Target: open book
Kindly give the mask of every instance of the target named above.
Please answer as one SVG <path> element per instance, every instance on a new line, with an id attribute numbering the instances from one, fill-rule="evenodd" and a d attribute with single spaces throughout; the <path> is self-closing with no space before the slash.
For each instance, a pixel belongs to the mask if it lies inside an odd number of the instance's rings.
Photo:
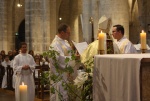
<path id="1" fill-rule="evenodd" d="M 81 56 L 82 53 L 88 46 L 87 42 L 83 42 L 77 43 L 73 41 L 72 42 L 79 53 Z"/>

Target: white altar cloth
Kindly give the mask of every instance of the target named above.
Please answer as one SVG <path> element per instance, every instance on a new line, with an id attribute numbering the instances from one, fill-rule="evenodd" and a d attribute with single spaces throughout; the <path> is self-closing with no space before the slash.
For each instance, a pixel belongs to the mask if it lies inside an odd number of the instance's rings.
<path id="1" fill-rule="evenodd" d="M 140 71 L 141 59 L 144 58 L 150 58 L 150 54 L 114 54 L 110 55 L 96 55 L 94 58 L 94 64 L 93 83 L 93 101 L 140 101 Z"/>

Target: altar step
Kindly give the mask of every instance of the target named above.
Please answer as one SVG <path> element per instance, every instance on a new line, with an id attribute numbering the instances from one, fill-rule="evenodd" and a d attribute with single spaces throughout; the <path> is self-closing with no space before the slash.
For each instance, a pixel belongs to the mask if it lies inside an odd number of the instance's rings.
<path id="1" fill-rule="evenodd" d="M 15 101 L 15 92 L 11 90 L 8 90 L 0 88 L 0 101 Z M 47 95 L 45 100 L 42 101 L 50 101 L 49 100 L 49 96 Z M 43 100 L 41 99 L 35 98 L 35 100 L 33 101 L 41 101 Z"/>

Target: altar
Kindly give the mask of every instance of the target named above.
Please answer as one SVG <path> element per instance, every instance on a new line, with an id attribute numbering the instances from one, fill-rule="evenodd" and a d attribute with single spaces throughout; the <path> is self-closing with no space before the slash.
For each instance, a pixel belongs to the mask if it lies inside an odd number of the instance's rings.
<path id="1" fill-rule="evenodd" d="M 94 64 L 93 83 L 93 101 L 150 101 L 150 54 L 114 54 L 108 55 L 96 55 L 94 58 Z"/>

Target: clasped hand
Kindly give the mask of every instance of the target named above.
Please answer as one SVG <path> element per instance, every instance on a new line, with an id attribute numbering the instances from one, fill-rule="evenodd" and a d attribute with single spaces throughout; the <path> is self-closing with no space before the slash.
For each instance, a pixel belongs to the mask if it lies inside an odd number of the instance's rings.
<path id="1" fill-rule="evenodd" d="M 29 65 L 24 65 L 22 68 L 25 70 L 29 69 Z"/>

